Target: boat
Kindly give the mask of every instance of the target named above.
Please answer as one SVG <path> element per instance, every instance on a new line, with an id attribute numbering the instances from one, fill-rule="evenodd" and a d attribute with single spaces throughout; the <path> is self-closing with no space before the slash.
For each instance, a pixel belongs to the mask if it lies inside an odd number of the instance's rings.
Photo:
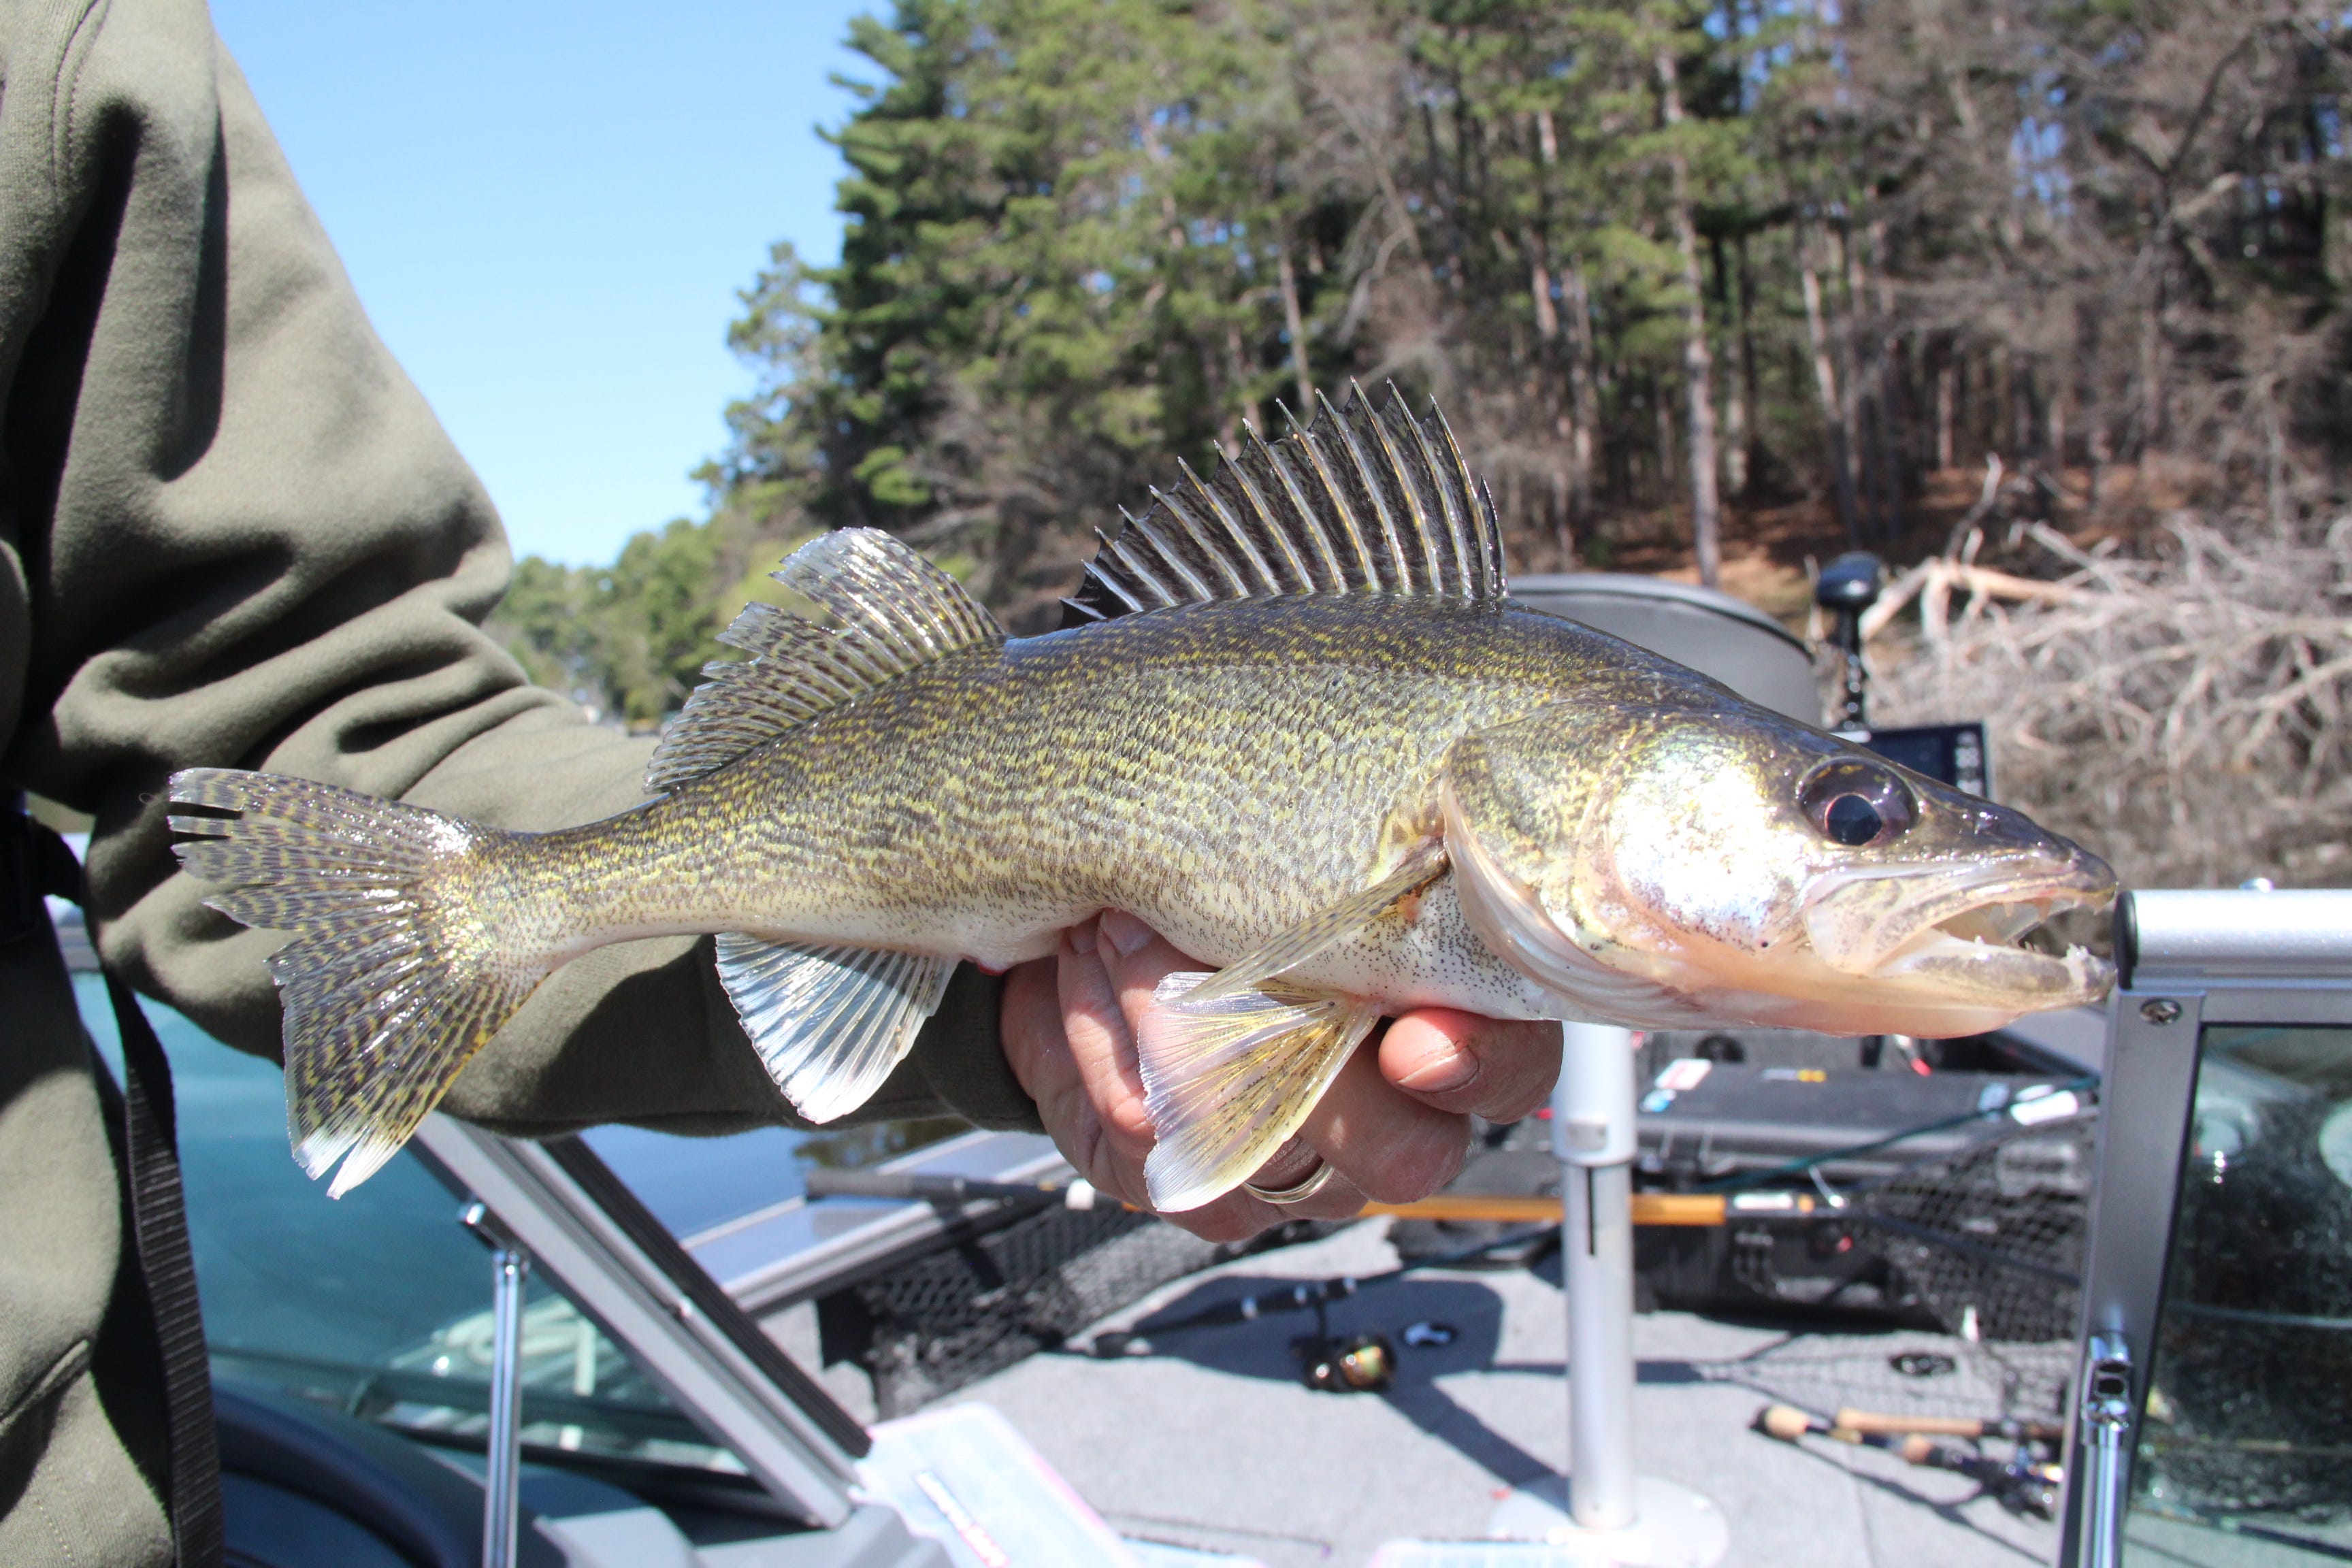
<path id="1" fill-rule="evenodd" d="M 182 1162 L 221 1421 L 226 1508 L 235 1560 L 269 1567 L 508 1563 L 739 1568 L 1597 1563 L 2312 1563 L 2352 1559 L 2352 894 L 2249 891 L 2135 894 L 2118 927 L 2124 981 L 2106 1013 L 2044 1018 L 1969 1042 L 1857 1040 L 1761 1031 L 1661 1034 L 1632 1043 L 1631 1261 L 1620 1351 L 1570 1346 L 1578 1275 L 1578 1174 L 1544 1117 L 1482 1131 L 1476 1159 L 1436 1205 L 1218 1247 L 1090 1193 L 1043 1137 L 924 1125 L 689 1141 L 619 1126 L 533 1145 L 436 1118 L 380 1176 L 331 1205 L 285 1157 L 279 1073 L 150 1004 L 178 1085 Z M 1635 578 L 1523 578 L 1518 597 L 1664 649 L 1791 711 L 1817 700 L 1804 646 L 1759 613 L 1706 591 Z M 77 985 L 94 1037 L 111 1051 L 113 1022 L 83 943 Z M 1570 1406 L 1612 1375 L 1628 1390 L 1608 1429 Z M 1627 1517 L 1588 1517 L 1611 1486 Z"/>

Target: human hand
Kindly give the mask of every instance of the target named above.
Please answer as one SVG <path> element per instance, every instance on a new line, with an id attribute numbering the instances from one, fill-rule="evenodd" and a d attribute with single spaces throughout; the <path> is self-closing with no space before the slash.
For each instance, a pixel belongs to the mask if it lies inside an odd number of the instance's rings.
<path id="1" fill-rule="evenodd" d="M 1202 1207 L 1165 1216 L 1207 1240 L 1237 1241 L 1290 1218 L 1348 1218 L 1370 1201 L 1409 1203 L 1441 1188 L 1458 1172 L 1468 1147 L 1470 1114 L 1505 1122 L 1525 1117 L 1547 1098 L 1559 1068 L 1559 1035 L 1554 1024 L 1497 1021 L 1450 1009 L 1424 1008 L 1397 1017 L 1354 1054 L 1297 1135 L 1251 1178 L 1255 1185 L 1277 1191 L 1298 1184 L 1327 1161 L 1335 1175 L 1321 1191 L 1300 1204 L 1273 1205 L 1239 1188 Z M 1000 1021 L 1009 1066 L 1037 1105 L 1049 1132 L 1080 1175 L 1107 1194 L 1148 1210 L 1143 1164 L 1154 1141 L 1137 1061 L 1135 1032 L 1160 981 L 1170 973 L 1202 969 L 1133 916 L 1108 911 L 1064 933 L 1058 955 L 1018 966 L 1007 975 Z"/>

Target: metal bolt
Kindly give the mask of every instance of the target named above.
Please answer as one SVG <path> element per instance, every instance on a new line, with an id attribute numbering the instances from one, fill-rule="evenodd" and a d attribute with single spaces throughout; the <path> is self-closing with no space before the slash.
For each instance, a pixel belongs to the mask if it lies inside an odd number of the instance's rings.
<path id="1" fill-rule="evenodd" d="M 2182 1008 L 2179 1002 L 2167 998 L 2157 998 L 2143 1003 L 2140 1009 L 2143 1017 L 2151 1023 L 2161 1026 L 2172 1023 L 2181 1016 Z"/>

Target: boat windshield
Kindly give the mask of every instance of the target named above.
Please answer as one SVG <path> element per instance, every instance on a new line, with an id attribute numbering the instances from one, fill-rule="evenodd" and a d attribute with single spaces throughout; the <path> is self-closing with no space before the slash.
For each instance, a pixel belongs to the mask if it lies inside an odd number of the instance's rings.
<path id="1" fill-rule="evenodd" d="M 2217 1025 L 2205 1029 L 2146 1412 L 2141 1425 L 2124 1562 L 2131 1568 L 2189 1563 L 2284 1565 L 2352 1561 L 2352 1028 Z"/>
<path id="2" fill-rule="evenodd" d="M 269 1388 L 373 1420 L 425 1441 L 478 1449 L 487 1434 L 491 1334 L 489 1253 L 457 1222 L 460 1200 L 410 1151 L 340 1201 L 304 1176 L 289 1155 L 280 1068 L 217 1042 L 184 1016 L 151 1000 L 143 1005 L 172 1064 L 188 1220 L 215 1377 Z M 604 1336 L 547 1278 L 534 1273 L 527 1299 L 522 1358 L 524 1444 L 538 1458 L 601 1460 L 698 1473 L 713 1481 L 744 1475 L 744 1466 L 680 1412 L 624 1348 Z M 674 1231 L 685 1233 L 797 1194 L 807 1165 L 854 1161 L 862 1151 L 774 1128 L 730 1139 L 683 1139 L 625 1128 L 591 1133 L 599 1152 Z M 77 973 L 76 993 L 85 1022 L 120 1080 L 119 1037 L 101 978 Z M 866 1135 L 882 1155 L 925 1135 L 919 1129 Z"/>

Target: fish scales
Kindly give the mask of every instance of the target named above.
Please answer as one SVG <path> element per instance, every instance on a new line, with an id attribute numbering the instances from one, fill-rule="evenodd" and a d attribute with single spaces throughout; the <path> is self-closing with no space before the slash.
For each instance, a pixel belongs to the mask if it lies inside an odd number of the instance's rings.
<path id="1" fill-rule="evenodd" d="M 379 1166 L 546 973 L 604 943 L 671 932 L 714 932 L 719 977 L 778 1088 L 814 1122 L 850 1114 L 887 1078 L 965 957 L 1000 967 L 1053 951 L 1058 931 L 1110 907 L 1133 911 L 1217 972 L 1169 976 L 1136 1030 L 1147 1110 L 1158 1136 L 1145 1170 L 1156 1205 L 1195 1207 L 1245 1179 L 1294 1131 L 1381 1014 L 1437 1003 L 1511 1017 L 1587 1018 L 1644 1026 L 1753 1023 L 1858 1034 L 1958 1035 L 2105 995 L 2112 971 L 2081 949 L 2046 953 L 2022 941 L 2042 917 L 2113 896 L 2105 862 L 2022 818 L 1756 706 L 1672 661 L 1507 601 L 1493 510 L 1439 417 L 1361 400 L 1271 447 L 1259 441 L 1104 543 L 1070 607 L 1087 625 L 1012 640 L 961 587 L 889 535 L 846 529 L 803 546 L 776 574 L 833 617 L 832 628 L 753 605 L 721 638 L 752 657 L 710 666 L 648 768 L 652 801 L 604 822 L 543 835 L 504 832 L 297 779 L 202 768 L 173 777 L 182 860 L 230 917 L 291 934 L 270 962 L 285 999 L 289 1117 L 299 1162 L 341 1193 Z"/>
<path id="2" fill-rule="evenodd" d="M 1370 597 L 1198 605 L 951 655 L 625 817 L 537 840 L 512 898 L 519 908 L 576 905 L 573 925 L 591 946 L 621 936 L 710 929 L 715 921 L 782 935 L 917 948 L 1003 965 L 1052 950 L 1055 931 L 1106 907 L 1131 910 L 1204 962 L 1230 962 L 1366 880 L 1391 814 L 1426 796 L 1455 738 L 1545 702 L 1633 679 L 1698 689 L 1713 683 L 1574 625 L 1522 610 Z M 1491 972 L 1491 995 L 1462 997 L 1402 976 L 1386 1000 L 1502 1003 L 1526 987 L 1484 949 L 1452 956 Z"/>

